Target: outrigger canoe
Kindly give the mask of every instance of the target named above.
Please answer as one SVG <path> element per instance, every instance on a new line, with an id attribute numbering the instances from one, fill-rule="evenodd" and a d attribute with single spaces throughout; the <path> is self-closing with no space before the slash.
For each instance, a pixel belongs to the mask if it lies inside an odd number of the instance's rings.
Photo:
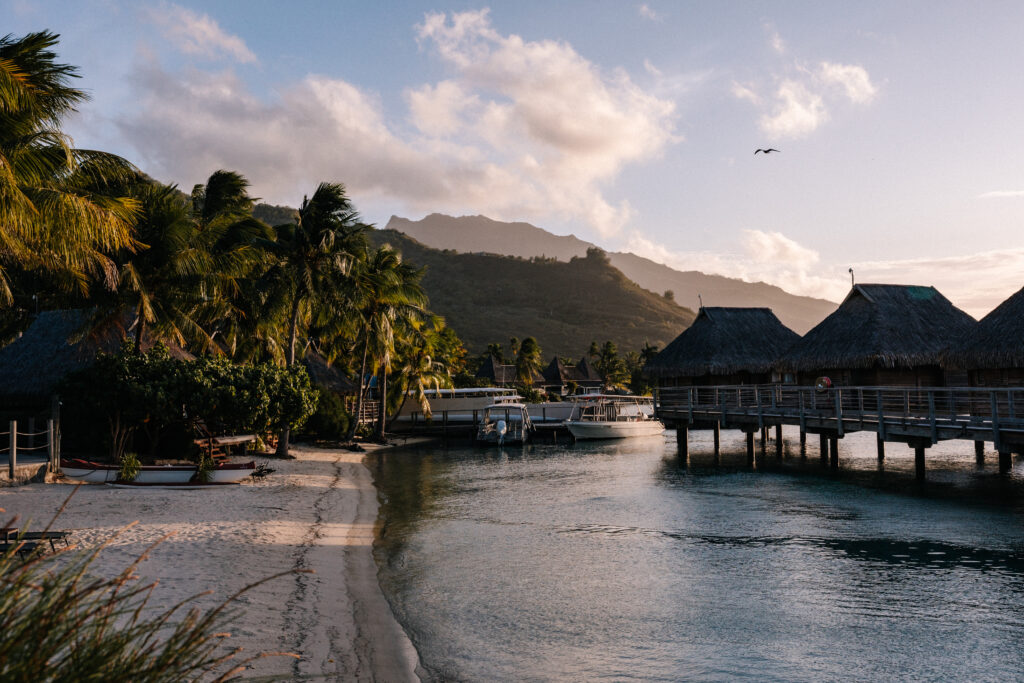
<path id="1" fill-rule="evenodd" d="M 202 484 L 207 483 L 223 484 L 238 483 L 252 475 L 256 468 L 256 462 L 216 464 L 209 472 L 208 482 L 197 482 L 198 466 L 193 464 L 179 465 L 148 465 L 140 467 L 138 475 L 130 482 L 117 480 L 119 466 L 77 459 L 60 459 L 61 469 L 65 476 L 84 482 L 150 485 Z"/>

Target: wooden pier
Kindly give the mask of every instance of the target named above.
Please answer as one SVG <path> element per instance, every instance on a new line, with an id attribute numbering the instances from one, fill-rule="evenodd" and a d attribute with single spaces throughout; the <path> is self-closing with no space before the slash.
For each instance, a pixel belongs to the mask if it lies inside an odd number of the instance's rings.
<path id="1" fill-rule="evenodd" d="M 783 425 L 799 426 L 802 444 L 809 433 L 819 435 L 822 460 L 838 468 L 838 445 L 845 434 L 861 431 L 871 431 L 877 434 L 878 459 L 884 459 L 886 442 L 905 443 L 914 449 L 917 477 L 924 479 L 926 449 L 941 440 L 973 440 L 978 464 L 983 464 L 985 442 L 991 443 L 998 454 L 1000 472 L 1007 472 L 1012 466 L 1012 454 L 1024 452 L 1024 388 L 908 387 L 847 387 L 823 389 L 812 387 L 777 385 L 741 385 L 737 386 L 697 386 L 659 389 L 655 403 L 657 415 L 671 428 L 676 428 L 682 454 L 688 450 L 687 436 L 690 429 L 710 429 L 715 431 L 714 443 L 717 454 L 720 429 L 739 429 L 746 433 L 748 458 L 753 458 L 755 433 L 762 432 L 762 450 L 765 446 L 768 427 L 776 428 L 776 448 L 781 456 L 781 429 Z"/>

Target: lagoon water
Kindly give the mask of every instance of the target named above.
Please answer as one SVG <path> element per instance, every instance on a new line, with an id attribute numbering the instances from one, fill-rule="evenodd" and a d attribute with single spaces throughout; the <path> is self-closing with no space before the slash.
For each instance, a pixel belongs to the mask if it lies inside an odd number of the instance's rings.
<path id="1" fill-rule="evenodd" d="M 595 444 L 534 445 L 519 449 L 428 448 L 383 454 L 370 461 L 380 492 L 382 521 L 375 550 L 384 591 L 419 652 L 427 680 L 781 680 L 1003 680 L 1024 678 L 1024 462 L 1016 462 L 1013 475 L 999 476 L 992 452 L 986 468 L 976 468 L 971 442 L 942 444 L 928 451 L 928 481 L 914 482 L 912 451 L 890 443 L 883 469 L 876 464 L 874 434 L 851 435 L 840 442 L 840 471 L 820 466 L 815 440 L 802 458 L 795 433 L 786 432 L 784 458 L 776 459 L 772 446 L 749 467 L 740 434 L 723 433 L 723 455 L 713 459 L 709 433 L 691 432 L 691 457 L 680 462 L 672 431 L 662 437 Z"/>

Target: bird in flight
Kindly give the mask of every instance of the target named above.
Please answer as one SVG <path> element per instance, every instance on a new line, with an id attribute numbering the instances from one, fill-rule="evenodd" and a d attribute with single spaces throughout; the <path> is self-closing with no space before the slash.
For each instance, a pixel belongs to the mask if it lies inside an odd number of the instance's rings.
<path id="1" fill-rule="evenodd" d="M 762 152 L 766 154 L 773 152 L 779 152 L 781 151 L 773 148 L 763 149 L 758 148 L 754 153 L 755 155 L 760 152 Z"/>

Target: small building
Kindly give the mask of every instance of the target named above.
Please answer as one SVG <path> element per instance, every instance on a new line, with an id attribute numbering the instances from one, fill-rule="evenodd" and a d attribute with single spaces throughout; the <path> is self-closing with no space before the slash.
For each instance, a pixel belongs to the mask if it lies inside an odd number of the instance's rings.
<path id="1" fill-rule="evenodd" d="M 504 364 L 500 362 L 492 355 L 488 355 L 475 375 L 476 378 L 490 381 L 493 386 L 500 387 L 505 387 L 512 386 L 516 380 L 515 366 L 511 364 Z"/>
<path id="2" fill-rule="evenodd" d="M 603 391 L 604 383 L 602 378 L 584 356 L 575 366 L 568 365 L 556 356 L 542 373 L 542 378 L 533 386 L 545 392 L 564 396 L 575 393 L 591 393 Z"/>
<path id="3" fill-rule="evenodd" d="M 963 339 L 978 324 L 971 316 L 956 307 L 933 287 L 883 284 L 861 284 L 854 286 L 836 311 L 811 330 L 781 356 L 780 367 L 784 372 L 793 373 L 800 384 L 811 385 L 820 377 L 827 377 L 833 385 L 886 386 L 946 386 L 948 381 L 942 367 L 944 353 Z"/>
<path id="4" fill-rule="evenodd" d="M 778 360 L 786 350 L 800 339 L 799 335 L 783 325 L 769 308 L 701 307 L 693 323 L 645 366 L 644 371 L 656 380 L 659 387 L 755 384 L 763 384 L 778 381 L 779 377 L 774 371 Z"/>
<path id="5" fill-rule="evenodd" d="M 1024 289 L 1021 289 L 985 316 L 956 344 L 945 355 L 943 365 L 947 374 L 965 374 L 966 383 L 971 386 L 986 387 L 1024 387 Z"/>

